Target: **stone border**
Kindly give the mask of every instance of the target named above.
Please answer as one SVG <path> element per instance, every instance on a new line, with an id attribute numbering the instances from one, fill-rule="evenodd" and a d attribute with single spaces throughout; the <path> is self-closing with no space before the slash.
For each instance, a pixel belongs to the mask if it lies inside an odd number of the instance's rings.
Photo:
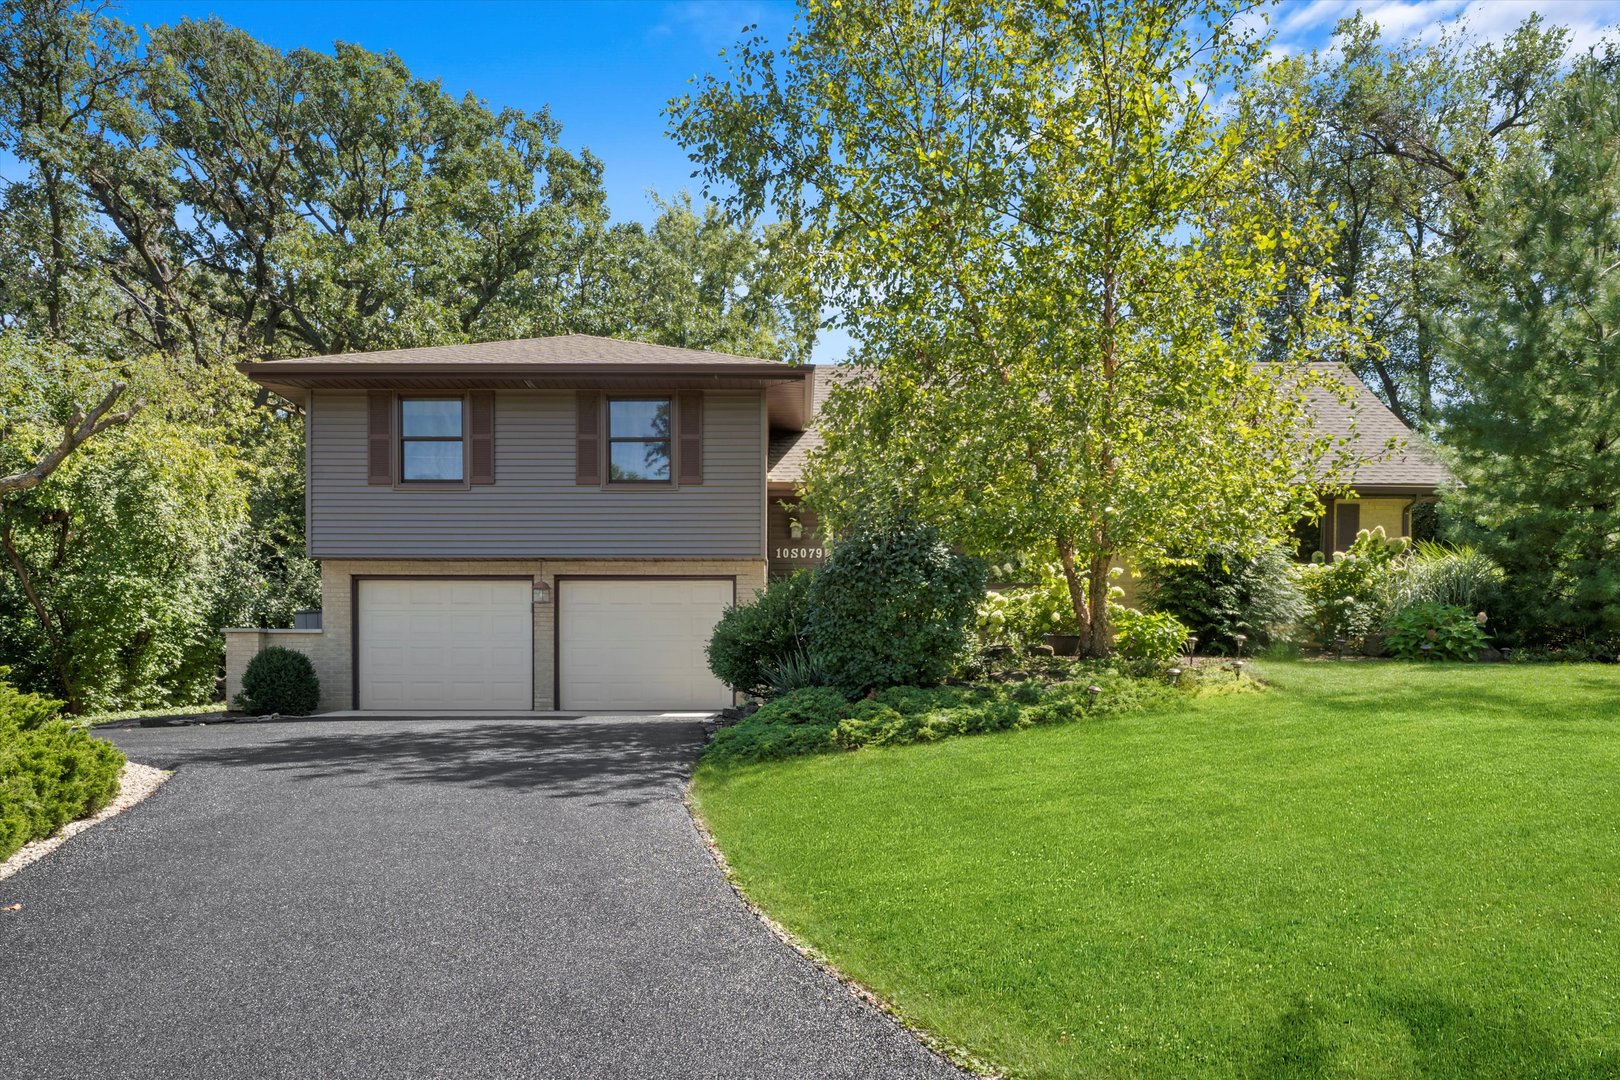
<path id="1" fill-rule="evenodd" d="M 126 760 L 119 777 L 119 790 L 108 804 L 93 815 L 67 823 L 49 837 L 28 842 L 0 864 L 0 881 L 5 879 L 46 856 L 77 834 L 118 814 L 151 796 L 174 773 Z"/>
<path id="2" fill-rule="evenodd" d="M 727 885 L 745 908 L 768 929 L 771 934 L 810 963 L 845 987 L 857 1000 L 881 1013 L 909 1033 L 927 1050 L 951 1065 L 988 1080 L 1004 1080 L 1004 1074 L 966 1049 L 942 1038 L 914 1022 L 892 1003 L 839 969 L 823 954 L 774 919 L 744 891 L 739 880 L 698 811 L 692 796 L 692 780 L 684 787 L 682 801 L 695 831 Z"/>

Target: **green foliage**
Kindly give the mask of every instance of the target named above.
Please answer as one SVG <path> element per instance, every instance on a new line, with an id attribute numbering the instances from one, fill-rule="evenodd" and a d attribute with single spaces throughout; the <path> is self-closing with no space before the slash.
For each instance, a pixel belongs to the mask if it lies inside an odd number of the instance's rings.
<path id="1" fill-rule="evenodd" d="M 1502 591 L 1503 573 L 1480 549 L 1470 545 L 1450 545 L 1429 541 L 1417 541 L 1403 560 L 1393 582 L 1392 607 L 1395 611 L 1419 602 L 1458 607 L 1470 612 L 1496 613 Z"/>
<path id="2" fill-rule="evenodd" d="M 1446 350 L 1469 392 L 1444 410 L 1444 430 L 1461 484 L 1453 499 L 1462 534 L 1505 571 L 1503 616 L 1514 643 L 1556 647 L 1582 640 L 1620 649 L 1620 276 L 1613 273 L 1620 232 L 1614 197 L 1620 188 L 1620 55 L 1610 50 L 1580 59 L 1548 105 L 1535 143 L 1513 157 L 1480 213 L 1490 225 L 1473 233 L 1458 279 L 1463 299 L 1447 325 Z"/>
<path id="3" fill-rule="evenodd" d="M 105 10 L 23 0 L 2 0 L 0 21 L 0 146 L 13 161 L 0 220 L 0 310 L 29 331 L 112 357 L 135 350 L 215 365 L 239 350 L 256 355 L 296 356 L 566 332 L 612 333 L 696 348 L 713 347 L 769 356 L 805 354 L 819 321 L 819 303 L 793 286 L 797 238 L 787 226 L 757 229 L 681 199 L 653 202 L 654 223 L 609 222 L 600 159 L 562 145 L 562 125 L 546 110 L 493 109 L 472 93 L 457 98 L 395 57 L 341 41 L 331 48 L 283 51 L 213 18 L 153 26 L 145 41 Z"/>
<path id="4" fill-rule="evenodd" d="M 74 714 L 206 701 L 213 691 L 221 649 L 214 618 L 235 567 L 230 554 L 246 524 L 235 421 L 247 403 L 240 377 L 194 370 L 172 380 L 149 372 L 139 390 L 150 402 L 129 424 L 101 434 L 81 447 L 38 486 L 8 495 L 0 506 L 0 658 L 14 667 L 21 685 L 62 697 Z M 47 368 L 5 368 L 0 387 L 7 400 L 25 399 L 37 379 L 71 381 L 98 368 L 93 362 L 63 356 Z M 48 414 L 25 408 L 18 412 L 0 457 L 27 456 L 53 437 Z"/>
<path id="5" fill-rule="evenodd" d="M 1234 654 L 1237 648 L 1236 635 L 1246 636 L 1245 649 L 1259 651 L 1275 641 L 1286 639 L 1292 627 L 1306 616 L 1309 610 L 1299 584 L 1300 567 L 1280 545 L 1248 558 L 1231 549 L 1211 552 L 1194 565 L 1170 564 L 1151 571 L 1148 576 L 1147 597 L 1153 608 L 1173 614 L 1199 637 L 1199 649 L 1218 654 Z"/>
<path id="6" fill-rule="evenodd" d="M 830 740 L 832 731 L 841 717 L 847 714 L 849 703 L 843 694 L 829 688 L 817 687 L 793 690 L 767 703 L 736 725 L 720 729 L 704 753 L 706 760 L 741 762 L 776 760 L 835 750 Z"/>
<path id="7" fill-rule="evenodd" d="M 1468 662 L 1478 661 L 1481 650 L 1487 646 L 1486 636 L 1475 615 L 1465 608 L 1429 602 L 1417 602 L 1403 609 L 1393 618 L 1387 644 L 1390 654 L 1400 659 L 1415 660 L 1446 660 Z"/>
<path id="8" fill-rule="evenodd" d="M 1134 609 L 1119 608 L 1114 618 L 1116 629 L 1115 647 L 1119 656 L 1135 669 L 1145 671 L 1163 667 L 1185 652 L 1189 628 L 1168 612 L 1143 613 Z"/>
<path id="9" fill-rule="evenodd" d="M 1373 530 L 1362 530 L 1347 551 L 1335 553 L 1331 560 L 1302 566 L 1301 589 L 1310 608 L 1307 626 L 1315 642 L 1325 647 L 1332 647 L 1340 639 L 1356 647 L 1369 634 L 1381 628 L 1390 613 L 1391 582 L 1399 572 L 1399 560 L 1406 547 L 1405 540 L 1388 538 L 1381 527 Z"/>
<path id="10" fill-rule="evenodd" d="M 775 662 L 761 665 L 761 670 L 767 681 L 769 697 L 776 697 L 798 689 L 830 686 L 833 680 L 828 670 L 817 655 L 804 648 L 784 656 Z"/>
<path id="11" fill-rule="evenodd" d="M 1379 347 L 1352 359 L 1359 375 L 1409 424 L 1420 431 L 1434 425 L 1444 400 L 1469 392 L 1468 380 L 1457 380 L 1441 349 L 1444 316 L 1460 302 L 1452 275 L 1462 241 L 1473 229 L 1494 227 L 1479 202 L 1503 164 L 1530 136 L 1559 77 L 1571 34 L 1532 15 L 1509 33 L 1476 37 L 1461 18 L 1405 41 L 1392 41 L 1375 12 L 1358 13 L 1339 22 L 1327 47 L 1280 61 L 1259 93 L 1238 105 L 1253 112 L 1255 121 L 1302 129 L 1273 178 L 1290 196 L 1308 202 L 1337 223 L 1328 267 L 1336 293 L 1353 298 Z M 1280 325 L 1294 317 L 1286 302 L 1268 315 Z"/>
<path id="12" fill-rule="evenodd" d="M 239 706 L 251 712 L 308 715 L 318 707 L 320 696 L 319 681 L 311 662 L 303 653 L 281 647 L 270 647 L 262 650 L 249 661 L 242 678 L 242 689 L 235 700 Z"/>
<path id="13" fill-rule="evenodd" d="M 949 737 L 1066 723 L 1081 719 L 1138 710 L 1177 699 L 1186 693 L 1158 679 L 1137 679 L 1105 667 L 1094 667 L 1081 680 L 1049 684 L 1031 682 L 937 687 L 895 686 L 854 702 L 828 689 L 799 690 L 772 701 L 736 725 L 720 730 L 703 755 L 705 766 L 749 763 L 872 746 L 888 746 L 937 741 Z"/>
<path id="14" fill-rule="evenodd" d="M 707 661 L 711 671 L 721 682 L 735 690 L 758 696 L 768 695 L 773 687 L 770 672 L 806 650 L 804 633 L 811 574 L 800 570 L 788 577 L 769 583 L 765 589 L 757 591 L 752 603 L 729 607 L 714 628 L 706 648 Z"/>
<path id="15" fill-rule="evenodd" d="M 997 589 L 987 593 L 978 606 L 976 614 L 979 638 L 984 645 L 1006 645 L 1021 651 L 1040 642 L 1046 634 L 1077 634 L 1080 626 L 1059 564 L 1032 562 L 1022 568 L 1021 576 L 1035 578 L 1035 583 L 1028 586 Z"/>
<path id="16" fill-rule="evenodd" d="M 811 578 L 807 594 L 808 616 L 806 627 L 808 643 L 838 688 L 851 695 L 887 686 L 936 684 L 952 674 L 969 654 L 976 605 L 984 595 L 985 569 L 981 561 L 952 553 L 932 528 L 903 525 L 860 531 L 834 542 L 828 561 Z"/>
<path id="17" fill-rule="evenodd" d="M 96 812 L 116 794 L 124 757 L 115 747 L 57 716 L 61 702 L 18 691 L 6 680 L 10 670 L 0 666 L 0 862 L 30 840 L 47 837 L 68 822 Z"/>
<path id="18" fill-rule="evenodd" d="M 697 163 L 709 189 L 733 191 L 732 208 L 805 224 L 820 245 L 807 271 L 824 295 L 839 295 L 864 378 L 844 381 L 821 414 L 825 440 L 806 481 L 824 524 L 836 535 L 885 506 L 908 509 L 967 552 L 1050 551 L 1087 583 L 1085 610 L 1070 601 L 1092 657 L 1109 648 L 1105 580 L 1117 556 L 1150 563 L 1176 548 L 1282 537 L 1343 463 L 1330 439 L 1308 435 L 1312 386 L 1330 389 L 1331 375 L 1303 363 L 1325 354 L 1355 356 L 1362 342 L 1337 292 L 1320 286 L 1331 227 L 1306 199 L 1279 198 L 1270 176 L 1301 129 L 1299 123 L 1250 123 L 1225 105 L 1264 81 L 1265 38 L 1228 4 L 1121 1 L 1012 10 L 991 1 L 895 8 L 887 3 L 808 0 L 786 46 L 755 37 L 727 52 L 730 67 L 669 104 L 674 133 Z M 1267 342 L 1264 313 L 1287 303 L 1286 333 L 1261 366 L 1250 362 Z"/>

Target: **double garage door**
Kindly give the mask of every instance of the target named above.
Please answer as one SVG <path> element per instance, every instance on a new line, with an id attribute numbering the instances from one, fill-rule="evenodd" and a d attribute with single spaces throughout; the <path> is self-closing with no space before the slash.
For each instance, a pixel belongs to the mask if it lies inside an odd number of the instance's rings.
<path id="1" fill-rule="evenodd" d="M 356 589 L 358 707 L 378 710 L 519 711 L 534 708 L 536 675 L 531 578 L 361 578 Z M 703 652 L 710 632 L 735 593 L 731 579 L 559 578 L 556 589 L 556 708 L 572 711 L 655 710 L 713 710 L 730 704 L 730 693 L 708 671 Z"/>

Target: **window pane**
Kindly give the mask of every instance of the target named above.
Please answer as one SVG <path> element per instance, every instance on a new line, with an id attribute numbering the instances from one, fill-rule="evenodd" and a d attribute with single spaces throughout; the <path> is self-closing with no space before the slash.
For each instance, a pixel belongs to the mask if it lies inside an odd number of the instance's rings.
<path id="1" fill-rule="evenodd" d="M 623 400 L 610 402 L 610 438 L 649 438 L 667 439 L 670 434 L 670 403 L 668 399 L 655 400 Z"/>
<path id="2" fill-rule="evenodd" d="M 459 437 L 462 433 L 462 401 L 458 398 L 441 400 L 407 399 L 402 402 L 402 434 L 406 436 L 440 436 Z"/>
<path id="3" fill-rule="evenodd" d="M 403 443 L 403 479 L 409 481 L 427 481 L 432 480 L 459 481 L 463 479 L 463 446 L 461 442 L 414 442 L 408 441 Z"/>
<path id="4" fill-rule="evenodd" d="M 615 442 L 610 445 L 610 471 L 609 476 L 611 481 L 668 481 L 670 477 L 670 443 L 665 439 L 644 441 Z"/>

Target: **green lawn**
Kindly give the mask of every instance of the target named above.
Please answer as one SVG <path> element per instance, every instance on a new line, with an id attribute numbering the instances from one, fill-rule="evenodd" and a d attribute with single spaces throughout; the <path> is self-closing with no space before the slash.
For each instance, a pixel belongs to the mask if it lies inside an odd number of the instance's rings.
<path id="1" fill-rule="evenodd" d="M 1294 663 L 1264 665 L 1271 693 L 1199 699 L 1177 711 L 733 769 L 700 768 L 693 794 L 748 895 L 847 973 L 889 999 L 909 1019 L 1016 1076 L 1620 1077 L 1620 669 L 1591 666 L 1428 666 Z"/>

